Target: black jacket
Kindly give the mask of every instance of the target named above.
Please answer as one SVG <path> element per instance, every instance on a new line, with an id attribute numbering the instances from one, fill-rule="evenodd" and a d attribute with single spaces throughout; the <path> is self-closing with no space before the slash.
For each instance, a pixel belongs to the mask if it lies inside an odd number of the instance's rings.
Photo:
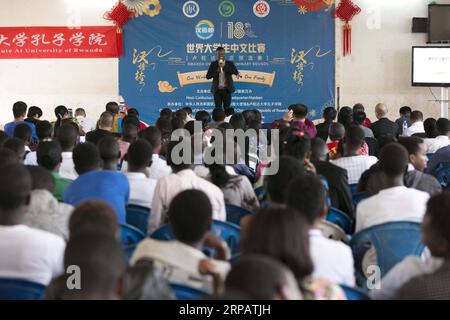
<path id="1" fill-rule="evenodd" d="M 381 118 L 381 119 L 373 123 L 370 128 L 373 132 L 376 139 L 378 139 L 382 136 L 386 135 L 390 135 L 394 137 L 396 137 L 398 133 L 399 129 L 398 124 L 386 118 Z"/>
<path id="2" fill-rule="evenodd" d="M 224 71 L 226 80 L 227 90 L 231 93 L 235 92 L 234 82 L 231 75 L 239 75 L 238 71 L 233 62 L 229 61 L 225 61 Z M 213 79 L 211 90 L 213 94 L 218 90 L 219 82 L 219 64 L 217 60 L 211 63 L 206 76 L 206 79 Z"/>
<path id="3" fill-rule="evenodd" d="M 314 161 L 313 163 L 316 168 L 317 174 L 321 175 L 326 178 L 329 186 L 329 193 L 332 206 L 348 214 L 349 218 L 353 216 L 353 202 L 351 193 L 348 182 L 348 175 L 346 170 L 331 163 L 323 161 Z"/>

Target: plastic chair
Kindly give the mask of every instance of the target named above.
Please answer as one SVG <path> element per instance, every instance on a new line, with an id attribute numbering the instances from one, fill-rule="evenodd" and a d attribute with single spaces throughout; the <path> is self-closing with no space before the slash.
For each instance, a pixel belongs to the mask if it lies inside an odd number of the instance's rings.
<path id="1" fill-rule="evenodd" d="M 326 221 L 336 224 L 338 226 L 348 234 L 351 234 L 352 232 L 353 223 L 351 218 L 345 213 L 342 211 L 332 207 L 330 207 L 328 213 L 326 217 Z"/>
<path id="2" fill-rule="evenodd" d="M 360 192 L 358 193 L 352 194 L 352 198 L 355 208 L 356 208 L 359 203 L 363 200 L 365 199 L 365 194 L 364 192 Z"/>
<path id="3" fill-rule="evenodd" d="M 347 300 L 371 300 L 369 296 L 362 290 L 358 288 L 354 288 L 343 285 L 340 285 L 340 286 L 343 290 L 347 298 Z"/>
<path id="4" fill-rule="evenodd" d="M 232 255 L 239 253 L 240 232 L 240 228 L 236 225 L 228 222 L 213 220 L 213 223 L 211 231 L 218 236 L 224 240 L 228 245 L 231 250 Z M 151 238 L 166 241 L 170 240 L 174 240 L 174 236 L 170 227 L 168 224 L 166 224 L 156 230 L 151 234 Z"/>
<path id="5" fill-rule="evenodd" d="M 120 226 L 121 228 L 121 242 L 124 246 L 124 248 L 127 258 L 130 259 L 138 243 L 146 237 L 145 234 L 135 227 L 134 226 L 121 224 Z"/>
<path id="6" fill-rule="evenodd" d="M 352 249 L 354 258 L 357 283 L 362 286 L 365 286 L 366 278 L 362 269 L 362 264 L 364 256 L 371 247 L 375 248 L 377 260 L 377 265 L 380 269 L 380 276 L 382 277 L 395 265 L 400 262 L 406 257 L 411 255 L 420 256 L 424 250 L 424 246 L 421 240 L 421 224 L 413 222 L 399 221 L 401 222 L 391 222 L 374 226 L 361 231 L 354 235 L 350 241 L 350 245 Z"/>
<path id="7" fill-rule="evenodd" d="M 169 283 L 170 286 L 175 295 L 177 301 L 178 300 L 200 300 L 203 296 L 208 295 L 210 295 L 208 293 L 199 289 L 194 288 L 181 284 Z"/>
<path id="8" fill-rule="evenodd" d="M 337 225 L 324 220 L 320 221 L 317 227 L 322 233 L 324 237 L 334 240 L 339 241 L 348 242 L 348 239 L 346 234 L 344 230 L 343 230 Z"/>
<path id="9" fill-rule="evenodd" d="M 352 195 L 358 193 L 356 192 L 357 186 L 357 184 L 351 184 L 349 185 L 350 189 Z"/>
<path id="10" fill-rule="evenodd" d="M 252 212 L 248 210 L 234 205 L 228 204 L 224 205 L 226 206 L 227 221 L 235 224 L 239 226 L 240 225 L 240 221 L 243 217 L 247 215 L 252 214 Z"/>
<path id="11" fill-rule="evenodd" d="M 2 278 L 4 279 L 0 279 L 0 300 L 38 300 L 42 299 L 46 287 L 44 285 L 28 281 L 16 279 L 6 279 Z"/>
<path id="12" fill-rule="evenodd" d="M 435 171 L 435 176 L 438 181 L 444 190 L 445 189 L 450 189 L 450 165 L 446 165 L 439 168 Z"/>
<path id="13" fill-rule="evenodd" d="M 147 234 L 147 231 L 149 218 L 151 211 L 150 209 L 145 207 L 134 205 L 128 205 L 126 209 L 126 220 L 127 224 L 135 227 L 145 234 Z"/>

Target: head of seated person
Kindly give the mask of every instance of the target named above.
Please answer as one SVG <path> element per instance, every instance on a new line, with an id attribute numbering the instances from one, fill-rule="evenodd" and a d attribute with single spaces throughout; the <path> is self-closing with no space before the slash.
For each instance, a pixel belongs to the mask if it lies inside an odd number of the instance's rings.
<path id="1" fill-rule="evenodd" d="M 170 204 L 168 212 L 169 224 L 173 232 L 175 239 L 190 246 L 201 249 L 206 235 L 212 227 L 212 207 L 209 199 L 204 192 L 197 190 L 186 190 L 175 196 Z M 189 214 L 187 214 L 186 208 L 189 208 Z"/>
<path id="2" fill-rule="evenodd" d="M 139 127 L 136 127 L 135 123 L 129 122 L 125 122 L 127 123 L 122 122 L 122 138 L 121 136 L 122 141 L 124 141 L 130 143 L 134 142 L 137 138 L 138 137 Z"/>
<path id="3" fill-rule="evenodd" d="M 358 112 L 365 112 L 365 109 L 363 105 L 364 104 L 358 103 L 354 105 L 353 108 L 353 114 L 357 113 Z"/>
<path id="4" fill-rule="evenodd" d="M 150 126 L 139 132 L 139 138 L 143 139 L 149 142 L 153 148 L 153 153 L 158 155 L 161 151 L 162 145 L 162 136 L 161 132 L 159 128 L 155 126 Z"/>
<path id="5" fill-rule="evenodd" d="M 439 135 L 445 136 L 449 136 L 450 130 L 450 120 L 445 118 L 439 118 L 436 122 L 436 128 Z"/>
<path id="6" fill-rule="evenodd" d="M 30 126 L 25 123 L 20 123 L 14 128 L 14 132 L 13 136 L 23 141 L 26 146 L 30 145 L 32 141 L 32 130 Z"/>
<path id="7" fill-rule="evenodd" d="M 101 162 L 100 154 L 97 147 L 91 143 L 82 143 L 84 144 L 79 144 L 74 148 L 73 153 L 73 159 L 76 172 L 80 175 L 88 172 L 100 170 L 102 161 Z"/>
<path id="8" fill-rule="evenodd" d="M 182 118 L 178 117 L 175 117 L 171 119 L 172 129 L 174 131 L 178 129 L 183 129 L 185 125 L 185 123 Z"/>
<path id="9" fill-rule="evenodd" d="M 331 141 L 336 141 L 341 140 L 344 138 L 345 134 L 345 128 L 341 123 L 337 122 L 338 123 L 332 123 L 329 129 L 329 137 Z"/>
<path id="10" fill-rule="evenodd" d="M 353 115 L 354 122 L 359 125 L 363 125 L 364 121 L 366 118 L 366 113 L 363 111 L 357 111 L 359 112 L 354 112 Z"/>
<path id="11" fill-rule="evenodd" d="M 18 159 L 17 154 L 13 151 L 7 148 L 0 148 L 0 167 L 2 167 L 14 164 L 18 164 L 20 163 Z"/>
<path id="12" fill-rule="evenodd" d="M 75 126 L 68 124 L 62 124 L 58 129 L 56 133 L 56 139 L 60 144 L 63 152 L 72 152 L 78 141 L 79 136 L 77 128 Z"/>
<path id="13" fill-rule="evenodd" d="M 60 166 L 62 161 L 62 149 L 58 141 L 44 141 L 39 144 L 37 150 L 37 161 L 40 166 L 50 171 L 54 172 L 58 172 Z"/>
<path id="14" fill-rule="evenodd" d="M 292 271 L 299 286 L 304 291 L 304 285 L 312 273 L 314 268 L 309 249 L 309 224 L 304 217 L 293 209 L 281 206 L 263 208 L 257 212 L 241 239 L 242 256 L 249 254 L 259 254 L 271 257 L 282 263 Z"/>
<path id="15" fill-rule="evenodd" d="M 325 141 L 320 138 L 315 138 L 311 140 L 311 161 L 328 161 L 329 159 L 329 151 Z"/>
<path id="16" fill-rule="evenodd" d="M 221 108 L 215 108 L 212 113 L 212 118 L 213 120 L 217 125 L 223 123 L 225 119 L 226 115 L 224 110 Z"/>
<path id="17" fill-rule="evenodd" d="M 404 117 L 408 119 L 410 118 L 412 111 L 412 109 L 408 106 L 404 106 L 399 109 L 399 113 L 401 117 Z"/>
<path id="18" fill-rule="evenodd" d="M 291 106 L 290 105 L 290 110 L 292 110 L 293 114 L 293 120 L 296 121 L 304 121 L 306 118 L 308 113 L 308 109 L 306 105 L 302 104 L 296 104 Z"/>
<path id="19" fill-rule="evenodd" d="M 95 200 L 89 200 L 83 202 L 76 206 L 70 218 L 68 227 L 70 235 L 72 236 L 82 232 L 91 230 L 106 233 L 117 238 L 120 236 L 120 228 L 116 212 L 112 207 L 103 201 Z"/>
<path id="20" fill-rule="evenodd" d="M 167 163 L 171 168 L 174 173 L 179 172 L 183 170 L 189 169 L 192 167 L 193 159 L 193 155 L 190 149 L 192 148 L 190 140 L 187 143 L 185 138 L 184 141 L 170 141 L 167 146 L 166 159 Z M 190 154 L 190 157 L 187 157 L 188 159 L 183 155 L 187 152 Z"/>
<path id="21" fill-rule="evenodd" d="M 102 162 L 102 166 L 103 170 L 108 170 L 117 171 L 119 161 L 121 156 L 119 144 L 115 138 L 111 136 L 106 136 L 101 139 L 98 143 L 98 147 L 100 155 Z"/>
<path id="22" fill-rule="evenodd" d="M 163 118 L 171 120 L 171 119 L 173 115 L 173 114 L 172 110 L 168 108 L 165 108 L 160 111 L 160 118 Z"/>
<path id="23" fill-rule="evenodd" d="M 0 171 L 0 181 L 3 181 L 0 185 L 0 225 L 5 226 L 9 226 L 21 224 L 24 216 L 28 209 L 30 202 L 32 186 L 32 180 L 28 171 L 22 164 L 10 164 L 2 167 Z"/>
<path id="24" fill-rule="evenodd" d="M 110 113 L 114 116 L 118 114 L 120 110 L 119 105 L 117 102 L 108 102 L 105 107 L 105 111 L 106 111 Z"/>
<path id="25" fill-rule="evenodd" d="M 437 123 L 436 119 L 432 118 L 427 118 L 424 122 L 424 130 L 427 137 L 427 138 L 432 139 L 437 137 L 440 133 L 437 128 Z"/>
<path id="26" fill-rule="evenodd" d="M 111 132 L 113 128 L 114 122 L 114 116 L 111 112 L 107 111 L 106 111 L 102 113 L 98 121 L 98 129 Z"/>
<path id="27" fill-rule="evenodd" d="M 301 162 L 305 162 L 309 160 L 311 155 L 311 140 L 309 134 L 303 131 L 296 129 L 295 128 L 283 143 L 281 150 L 281 155 L 291 156 L 301 161 Z"/>
<path id="28" fill-rule="evenodd" d="M 16 138 L 11 138 L 7 140 L 6 140 L 3 146 L 6 149 L 13 151 L 16 155 L 17 159 L 19 163 L 23 163 L 25 158 L 25 145 L 23 141 L 23 140 Z"/>
<path id="29" fill-rule="evenodd" d="M 65 250 L 64 259 L 64 266 L 65 270 L 73 270 L 73 266 L 77 266 L 77 270 L 81 271 L 81 276 L 78 283 L 70 279 L 71 273 L 65 274 L 58 278 L 54 279 L 47 290 L 47 298 L 61 300 L 117 300 L 122 298 L 124 294 L 122 287 L 123 278 L 127 268 L 122 246 L 115 237 L 103 232 L 90 230 L 80 233 L 70 237 Z M 78 284 L 79 288 L 75 290 L 68 289 L 67 283 Z"/>
<path id="30" fill-rule="evenodd" d="M 28 107 L 26 103 L 22 101 L 19 101 L 13 104 L 13 113 L 15 121 L 23 121 L 25 118 L 27 110 Z"/>
<path id="31" fill-rule="evenodd" d="M 352 108 L 348 107 L 349 106 L 345 106 L 340 109 L 337 117 L 338 121 L 338 123 L 340 123 L 346 128 L 353 123 L 353 112 Z"/>
<path id="32" fill-rule="evenodd" d="M 426 168 L 428 162 L 428 158 L 426 154 L 426 146 L 423 139 L 416 137 L 402 137 L 397 141 L 403 146 L 404 146 L 408 153 L 409 157 L 409 163 L 413 165 L 415 170 L 422 171 Z"/>
<path id="33" fill-rule="evenodd" d="M 148 141 L 143 139 L 139 139 L 131 144 L 125 157 L 128 163 L 128 172 L 136 172 L 145 173 L 148 167 L 150 167 L 152 163 L 153 147 Z"/>
<path id="34" fill-rule="evenodd" d="M 53 128 L 50 122 L 45 120 L 44 120 L 36 123 L 36 134 L 40 142 L 41 141 L 50 140 L 52 137 L 53 132 Z"/>
<path id="35" fill-rule="evenodd" d="M 266 176 L 264 180 L 265 186 L 265 190 L 267 191 L 268 197 L 269 202 L 273 204 L 281 204 L 285 203 L 287 192 L 287 187 L 290 181 L 291 181 L 300 174 L 304 171 L 304 169 L 301 162 L 294 158 L 289 156 L 281 156 L 279 159 L 279 168 L 277 173 L 273 175 Z"/>
<path id="36" fill-rule="evenodd" d="M 333 107 L 328 107 L 324 109 L 323 114 L 323 118 L 325 123 L 331 123 L 335 120 L 337 116 L 337 112 L 335 108 Z"/>
<path id="37" fill-rule="evenodd" d="M 358 125 L 350 125 L 347 129 L 345 134 L 344 147 L 344 156 L 357 156 L 359 153 L 359 151 L 362 146 L 365 142 L 365 135 L 363 129 Z"/>
<path id="38" fill-rule="evenodd" d="M 407 171 L 408 164 L 409 158 L 408 152 L 405 147 L 398 143 L 390 143 L 381 149 L 379 160 L 379 167 L 382 181 L 385 189 L 404 185 L 404 176 Z"/>
<path id="39" fill-rule="evenodd" d="M 282 263 L 268 256 L 255 254 L 250 254 L 241 256 L 228 274 L 225 283 L 226 291 L 237 292 L 243 293 L 251 299 L 260 300 L 299 300 L 302 296 L 293 273 Z"/>
<path id="40" fill-rule="evenodd" d="M 382 103 L 378 103 L 375 107 L 375 114 L 378 120 L 383 119 L 381 118 L 386 118 L 388 113 L 388 109 L 386 104 Z"/>
<path id="41" fill-rule="evenodd" d="M 416 110 L 411 113 L 410 119 L 412 123 L 421 122 L 423 121 L 423 113 L 420 111 Z"/>
<path id="42" fill-rule="evenodd" d="M 53 194 L 55 189 L 56 185 L 55 181 L 50 171 L 42 167 L 38 166 L 28 166 L 27 168 L 29 172 L 32 179 L 32 190 L 46 190 Z"/>
<path id="43" fill-rule="evenodd" d="M 294 209 L 305 218 L 310 225 L 313 226 L 326 216 L 328 210 L 328 206 L 326 202 L 326 192 L 321 181 L 317 176 L 307 173 L 306 173 L 299 176 L 294 180 L 290 182 L 287 191 L 287 195 L 286 204 L 290 207 Z M 302 196 L 298 197 L 300 193 Z"/>

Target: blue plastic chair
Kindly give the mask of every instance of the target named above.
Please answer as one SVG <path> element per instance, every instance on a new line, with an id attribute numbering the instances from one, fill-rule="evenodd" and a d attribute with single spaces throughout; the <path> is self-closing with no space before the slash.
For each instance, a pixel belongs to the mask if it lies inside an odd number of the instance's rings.
<path id="1" fill-rule="evenodd" d="M 352 194 L 352 195 L 358 193 L 356 192 L 357 186 L 357 184 L 350 184 L 350 186 L 349 184 L 350 190 Z"/>
<path id="2" fill-rule="evenodd" d="M 128 205 L 126 209 L 126 220 L 127 224 L 135 227 L 145 234 L 147 234 L 148 224 L 149 218 L 151 213 L 150 209 L 145 207 L 134 205 Z"/>
<path id="3" fill-rule="evenodd" d="M 401 221 L 399 222 L 391 222 L 370 227 L 355 234 L 350 241 L 350 245 L 352 249 L 355 263 L 356 278 L 358 285 L 365 287 L 366 282 L 366 278 L 362 269 L 362 264 L 365 253 L 372 247 L 376 250 L 377 265 L 380 269 L 380 276 L 382 277 L 394 266 L 406 257 L 411 255 L 420 256 L 424 250 L 424 246 L 421 240 L 421 224 L 413 222 Z"/>
<path id="4" fill-rule="evenodd" d="M 0 300 L 39 300 L 43 298 L 44 292 L 46 287 L 43 285 L 23 280 L 13 279 L 6 279 L 2 278 L 4 279 L 0 279 Z"/>
<path id="5" fill-rule="evenodd" d="M 204 296 L 209 295 L 208 293 L 199 289 L 194 288 L 181 284 L 170 283 L 169 285 L 174 293 L 175 294 L 176 300 L 199 300 Z"/>
<path id="6" fill-rule="evenodd" d="M 240 227 L 232 223 L 215 220 L 214 219 L 211 231 L 218 236 L 223 239 L 227 243 L 231 250 L 232 255 L 239 253 L 240 231 Z M 175 240 L 170 226 L 167 224 L 156 230 L 151 234 L 151 238 L 166 241 L 171 240 Z"/>
<path id="7" fill-rule="evenodd" d="M 444 190 L 445 189 L 450 189 L 450 165 L 446 165 L 439 168 L 435 171 L 435 176 L 438 181 Z"/>
<path id="8" fill-rule="evenodd" d="M 352 233 L 353 222 L 351 218 L 345 213 L 342 211 L 332 207 L 330 207 L 327 215 L 326 218 L 327 221 L 333 223 L 337 225 L 348 234 Z"/>
<path id="9" fill-rule="evenodd" d="M 362 290 L 358 288 L 349 287 L 344 285 L 340 285 L 344 292 L 346 296 L 347 300 L 371 300 L 369 296 Z"/>
<path id="10" fill-rule="evenodd" d="M 356 208 L 359 203 L 363 200 L 365 199 L 365 194 L 364 192 L 360 192 L 358 193 L 352 194 L 352 198 L 355 208 Z"/>
<path id="11" fill-rule="evenodd" d="M 237 225 L 239 226 L 240 224 L 240 220 L 245 216 L 252 214 L 252 212 L 248 210 L 234 205 L 228 204 L 224 205 L 226 206 L 227 221 Z"/>
<path id="12" fill-rule="evenodd" d="M 120 225 L 121 229 L 121 242 L 124 246 L 127 258 L 130 259 L 138 243 L 143 240 L 146 236 L 145 234 L 135 227 L 130 225 L 122 224 Z"/>

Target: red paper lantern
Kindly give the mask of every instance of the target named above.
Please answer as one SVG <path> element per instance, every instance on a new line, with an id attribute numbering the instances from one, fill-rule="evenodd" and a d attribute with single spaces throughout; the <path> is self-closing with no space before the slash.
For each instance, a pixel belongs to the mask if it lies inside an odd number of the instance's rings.
<path id="1" fill-rule="evenodd" d="M 320 11 L 324 7 L 325 3 L 323 0 L 294 0 L 299 9 L 304 9 L 308 12 L 315 11 Z"/>
<path id="2" fill-rule="evenodd" d="M 350 0 L 342 0 L 335 10 L 335 15 L 346 23 L 343 28 L 343 52 L 344 56 L 351 54 L 351 26 L 349 23 L 353 18 L 353 17 L 361 12 L 361 8 L 356 5 Z"/>
<path id="3" fill-rule="evenodd" d="M 111 11 L 105 13 L 105 19 L 109 20 L 114 21 L 117 26 L 121 27 L 126 24 L 126 22 L 135 14 L 127 8 L 121 1 L 117 1 L 119 2 L 113 7 Z"/>

